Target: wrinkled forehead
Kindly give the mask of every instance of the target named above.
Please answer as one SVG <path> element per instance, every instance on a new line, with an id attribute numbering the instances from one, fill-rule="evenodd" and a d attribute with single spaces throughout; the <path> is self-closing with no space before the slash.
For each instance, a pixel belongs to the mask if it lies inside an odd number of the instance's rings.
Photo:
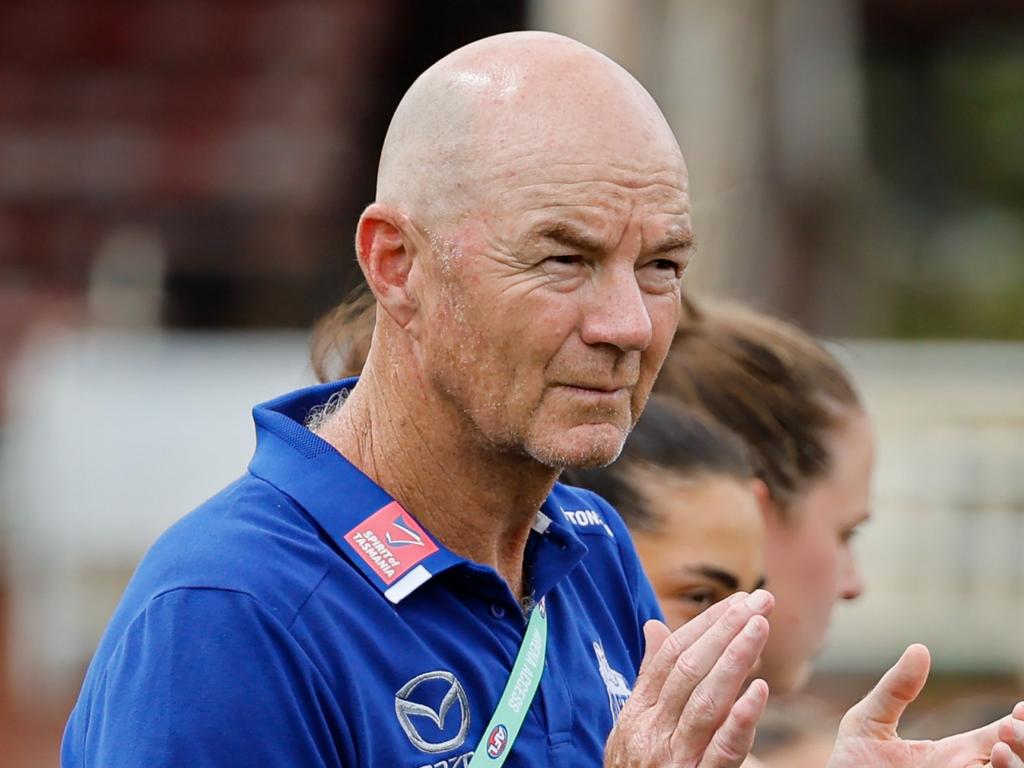
<path id="1" fill-rule="evenodd" d="M 646 244 L 673 238 L 681 242 L 694 240 L 685 173 L 668 163 L 596 153 L 573 161 L 557 153 L 547 154 L 509 153 L 479 176 L 477 204 L 468 210 L 469 218 L 481 228 L 512 244 L 546 236 L 564 241 L 583 240 L 592 242 L 595 248 L 615 245 L 627 229 L 637 233 Z"/>
<path id="2" fill-rule="evenodd" d="M 679 166 L 652 156 L 639 158 L 612 151 L 595 151 L 574 156 L 575 152 L 556 152 L 507 152 L 479 175 L 480 184 L 493 204 L 508 208 L 518 207 L 571 205 L 584 207 L 591 202 L 614 206 L 641 206 L 679 215 L 690 215 L 688 180 L 685 173 Z"/>
<path id="3" fill-rule="evenodd" d="M 563 169 L 574 164 L 609 163 L 627 170 L 671 174 L 679 181 L 685 180 L 686 170 L 679 147 L 670 128 L 654 101 L 635 81 L 618 82 L 584 77 L 571 71 L 564 77 L 552 78 L 503 76 L 488 90 L 489 98 L 476 99 L 468 127 L 485 168 L 505 168 L 516 165 L 559 166 Z"/>
<path id="4" fill-rule="evenodd" d="M 523 40 L 523 56 L 493 57 L 493 52 L 469 51 L 434 77 L 428 135 L 437 130 L 437 141 L 427 142 L 421 162 L 403 167 L 422 188 L 423 209 L 442 231 L 453 233 L 452 224 L 459 222 L 459 229 L 509 238 L 541 223 L 538 218 L 569 218 L 589 230 L 608 229 L 592 235 L 611 238 L 639 220 L 656 230 L 689 229 L 689 199 L 686 168 L 677 143 L 659 108 L 641 85 L 619 66 L 592 51 L 558 43 L 539 51 L 528 50 L 537 41 Z"/>
<path id="5" fill-rule="evenodd" d="M 598 208 L 622 210 L 641 206 L 645 213 L 689 214 L 690 206 L 687 172 L 674 138 L 666 129 L 660 133 L 646 120 L 610 121 L 603 125 L 593 125 L 605 120 L 604 115 L 571 114 L 561 111 L 526 120 L 519 114 L 497 124 L 493 117 L 484 118 L 490 125 L 480 129 L 479 160 L 473 163 L 469 184 L 479 203 L 490 209 L 512 215 L 542 208 L 577 208 L 583 216 L 589 207 L 595 215 L 602 215 Z"/>

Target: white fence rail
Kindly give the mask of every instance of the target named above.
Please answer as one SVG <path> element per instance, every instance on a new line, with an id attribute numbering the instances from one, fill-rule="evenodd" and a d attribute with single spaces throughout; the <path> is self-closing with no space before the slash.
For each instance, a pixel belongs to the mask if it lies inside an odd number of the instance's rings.
<path id="1" fill-rule="evenodd" d="M 254 446 L 251 405 L 312 381 L 306 360 L 306 334 L 175 335 L 89 332 L 49 338 L 30 348 L 12 375 L 0 463 L 0 514 L 11 598 L 9 667 L 16 686 L 27 702 L 76 685 L 126 582 L 142 554 L 167 526 L 244 472 Z"/>
<path id="2" fill-rule="evenodd" d="M 134 335 L 87 333 L 51 339 L 30 349 L 13 377 L 0 468 L 0 510 L 12 596 L 10 667 L 27 698 L 74 687 L 127 578 L 145 549 L 165 527 L 243 471 L 253 447 L 250 405 L 310 381 L 305 334 L 245 335 Z M 858 542 L 869 590 L 859 602 L 838 609 L 830 649 L 822 663 L 835 668 L 876 669 L 891 660 L 911 640 L 929 643 L 938 666 L 1024 672 L 1024 345 L 930 345 L 859 343 L 842 346 L 878 424 L 880 447 L 876 518 Z"/>
<path id="3" fill-rule="evenodd" d="M 860 600 L 839 608 L 825 665 L 846 668 L 874 667 L 894 658 L 908 642 L 921 641 L 931 646 L 937 667 L 992 671 L 1015 670 L 1024 678 L 1024 345 L 877 342 L 848 345 L 845 356 L 858 381 L 877 424 L 880 452 L 876 483 L 876 517 L 858 544 L 869 589 Z"/>

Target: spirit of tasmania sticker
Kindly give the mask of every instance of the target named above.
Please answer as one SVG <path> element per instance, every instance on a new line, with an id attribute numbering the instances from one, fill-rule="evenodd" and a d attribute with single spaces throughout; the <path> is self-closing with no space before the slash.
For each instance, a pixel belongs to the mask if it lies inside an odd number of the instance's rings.
<path id="1" fill-rule="evenodd" d="M 397 501 L 393 501 L 359 524 L 345 535 L 344 539 L 384 582 L 389 585 L 427 557 L 436 552 L 438 548 L 421 527 Z"/>

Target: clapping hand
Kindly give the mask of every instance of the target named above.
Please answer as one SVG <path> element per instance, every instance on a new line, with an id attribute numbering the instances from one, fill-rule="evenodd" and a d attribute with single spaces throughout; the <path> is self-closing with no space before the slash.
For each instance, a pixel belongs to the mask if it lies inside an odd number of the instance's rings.
<path id="1" fill-rule="evenodd" d="M 899 720 L 907 706 L 917 698 L 927 679 L 930 663 L 929 651 L 922 645 L 913 645 L 906 650 L 901 658 L 881 679 L 874 689 L 860 702 L 848 711 L 841 722 L 835 748 L 827 768 L 1024 768 L 1024 702 L 1017 704 L 1012 714 L 981 728 L 935 741 L 911 741 L 898 738 L 896 731 Z"/>
<path id="2" fill-rule="evenodd" d="M 768 635 L 767 615 L 773 606 L 773 597 L 762 589 L 748 595 L 740 593 L 716 605 L 671 634 L 662 622 L 648 622 L 644 628 L 647 643 L 644 658 L 633 690 L 605 747 L 605 768 L 738 768 L 746 757 L 753 740 L 755 726 L 764 709 L 769 690 L 762 680 L 754 680 L 740 697 L 736 697 L 762 651 Z"/>

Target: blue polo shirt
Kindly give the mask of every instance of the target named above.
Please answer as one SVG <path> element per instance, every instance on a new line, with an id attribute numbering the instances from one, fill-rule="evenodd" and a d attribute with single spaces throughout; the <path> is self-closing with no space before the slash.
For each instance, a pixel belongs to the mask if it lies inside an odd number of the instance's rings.
<path id="1" fill-rule="evenodd" d="M 527 626 L 519 602 L 495 570 L 464 559 L 441 544 L 383 490 L 303 425 L 309 412 L 341 388 L 355 386 L 353 379 L 301 390 L 254 408 L 258 445 L 247 474 L 170 528 L 154 545 L 135 573 L 98 647 L 64 735 L 61 764 L 66 768 L 242 766 L 409 768 L 465 768 L 502 693 Z M 557 484 L 538 514 L 527 546 L 525 570 L 536 599 L 545 598 L 549 619 L 548 651 L 540 687 L 506 765 L 601 766 L 605 740 L 637 674 L 643 650 L 642 623 L 660 614 L 620 517 L 598 496 Z"/>

